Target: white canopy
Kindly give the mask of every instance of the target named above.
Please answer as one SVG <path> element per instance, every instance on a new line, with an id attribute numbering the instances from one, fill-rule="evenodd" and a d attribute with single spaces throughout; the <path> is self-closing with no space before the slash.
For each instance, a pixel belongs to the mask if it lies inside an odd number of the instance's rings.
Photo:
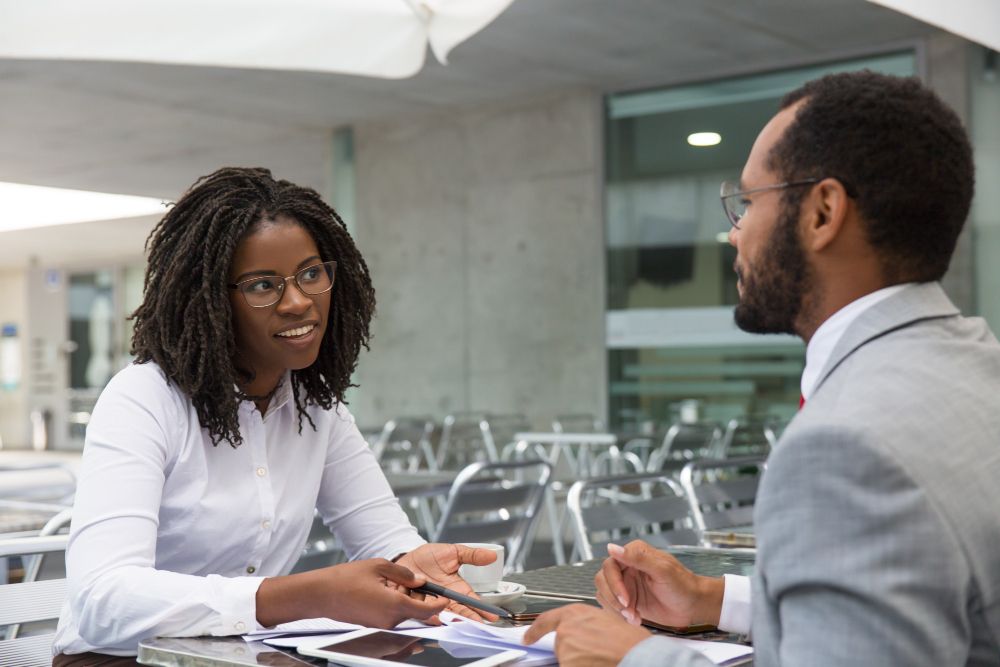
<path id="1" fill-rule="evenodd" d="M 1000 50 L 1000 0 L 950 0 L 946 2 L 942 0 L 869 0 L 869 1 L 895 10 L 995 50 Z"/>
<path id="2" fill-rule="evenodd" d="M 243 68 L 333 72 L 388 78 L 403 78 L 416 74 L 423 66 L 428 45 L 442 64 L 452 49 L 486 26 L 510 5 L 514 0 L 173 0 L 169 2 L 150 0 L 32 0 L 25 2 L 3 2 L 0 11 L 0 58 L 121 61 Z"/>

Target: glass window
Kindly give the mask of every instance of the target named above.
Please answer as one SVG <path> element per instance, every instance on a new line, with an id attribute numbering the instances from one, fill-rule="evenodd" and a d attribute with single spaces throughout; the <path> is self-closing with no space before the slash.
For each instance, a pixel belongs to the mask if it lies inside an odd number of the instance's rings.
<path id="1" fill-rule="evenodd" d="M 663 89 L 612 95 L 606 101 L 606 159 L 607 327 L 610 422 L 617 428 L 662 426 L 679 418 L 682 405 L 686 418 L 699 417 L 723 421 L 739 415 L 772 414 L 786 418 L 796 410 L 805 348 L 797 338 L 786 336 L 755 336 L 739 331 L 732 322 L 732 307 L 736 303 L 735 252 L 725 239 L 729 228 L 718 198 L 720 182 L 738 177 L 757 134 L 776 111 L 782 95 L 807 81 L 828 73 L 866 68 L 898 75 L 915 74 L 914 53 L 907 52 Z M 718 142 L 697 147 L 695 133 L 716 133 Z"/>

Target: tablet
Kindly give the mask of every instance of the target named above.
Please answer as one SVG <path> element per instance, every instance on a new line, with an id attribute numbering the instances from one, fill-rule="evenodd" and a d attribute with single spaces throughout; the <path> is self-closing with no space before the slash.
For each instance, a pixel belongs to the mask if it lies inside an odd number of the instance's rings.
<path id="1" fill-rule="evenodd" d="M 301 645 L 297 647 L 298 652 L 304 655 L 323 658 L 333 662 L 351 667 L 400 667 L 406 665 L 425 667 L 493 667 L 509 663 L 527 655 L 524 651 L 512 649 L 508 650 L 435 640 L 375 629 L 364 629 L 347 633 L 333 640 L 327 639 Z"/>

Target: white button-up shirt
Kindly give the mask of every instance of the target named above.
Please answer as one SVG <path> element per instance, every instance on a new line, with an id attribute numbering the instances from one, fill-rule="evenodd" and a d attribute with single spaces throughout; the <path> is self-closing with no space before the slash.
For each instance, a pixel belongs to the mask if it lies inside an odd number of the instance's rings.
<path id="1" fill-rule="evenodd" d="M 313 405 L 306 409 L 317 429 L 304 420 L 301 431 L 287 375 L 263 417 L 250 400 L 240 403 L 238 418 L 244 443 L 236 449 L 224 442 L 214 447 L 187 395 L 167 380 L 158 365 L 151 363 L 131 365 L 115 376 L 99 398 L 87 431 L 67 554 L 68 599 L 62 611 L 54 647 L 56 653 L 76 653 L 93 650 L 116 655 L 135 655 L 139 639 L 152 636 L 231 635 L 258 629 L 254 596 L 264 577 L 288 574 L 302 552 L 316 509 L 352 558 L 391 557 L 424 544 L 399 506 L 375 458 L 343 405 L 327 412 Z"/>

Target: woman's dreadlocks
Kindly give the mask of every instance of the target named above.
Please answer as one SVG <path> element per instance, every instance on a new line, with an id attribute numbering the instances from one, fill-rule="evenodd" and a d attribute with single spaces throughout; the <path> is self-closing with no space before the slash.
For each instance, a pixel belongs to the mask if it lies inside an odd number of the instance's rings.
<path id="1" fill-rule="evenodd" d="M 146 245 L 148 263 L 144 285 L 144 301 L 132 316 L 135 326 L 131 349 L 138 363 L 156 361 L 167 377 L 190 397 L 203 427 L 208 429 L 213 445 L 226 440 L 235 448 L 242 443 L 238 422 L 239 387 L 253 378 L 251 369 L 239 369 L 227 283 L 231 261 L 239 241 L 259 223 L 282 216 L 293 219 L 312 235 L 324 261 L 338 261 L 328 324 L 317 360 L 310 367 L 292 372 L 292 387 L 301 432 L 303 417 L 315 428 L 304 408 L 312 403 L 326 410 L 343 401 L 362 346 L 368 348 L 369 324 L 375 310 L 375 297 L 367 266 L 337 213 L 314 190 L 273 178 L 268 170 L 260 168 L 223 168 L 196 181 L 152 231 Z"/>

